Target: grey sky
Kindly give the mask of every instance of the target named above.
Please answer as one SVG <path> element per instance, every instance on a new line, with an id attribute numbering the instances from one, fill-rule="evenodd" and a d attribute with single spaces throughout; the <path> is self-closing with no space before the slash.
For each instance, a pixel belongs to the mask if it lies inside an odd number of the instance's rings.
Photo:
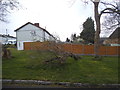
<path id="1" fill-rule="evenodd" d="M 15 34 L 14 30 L 26 23 L 28 22 L 35 23 L 39 23 L 41 27 L 45 28 L 46 26 L 47 31 L 51 33 L 52 34 L 57 34 L 63 42 L 64 41 L 65 41 L 68 36 L 69 39 L 72 33 L 76 33 L 78 36 L 81 31 L 82 31 L 81 27 L 83 23 L 88 17 L 92 17 L 92 19 L 94 14 L 93 11 L 93 7 L 92 3 L 86 6 L 80 0 L 76 0 L 76 2 L 70 7 L 71 5 L 70 0 L 19 0 L 22 6 L 21 8 L 20 6 L 20 10 L 15 10 L 9 15 L 8 16 L 9 23 L 6 23 L 0 22 L 2 26 L 3 27 L 0 27 L 1 30 L 0 33 L 5 33 L 6 29 L 7 29 L 9 34 L 15 36 Z"/>

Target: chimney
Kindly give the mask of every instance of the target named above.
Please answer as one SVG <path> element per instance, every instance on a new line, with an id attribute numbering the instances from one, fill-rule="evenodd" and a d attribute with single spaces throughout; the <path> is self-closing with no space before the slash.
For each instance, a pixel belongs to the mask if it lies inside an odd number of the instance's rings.
<path id="1" fill-rule="evenodd" d="M 39 23 L 34 23 L 35 26 L 39 27 Z"/>

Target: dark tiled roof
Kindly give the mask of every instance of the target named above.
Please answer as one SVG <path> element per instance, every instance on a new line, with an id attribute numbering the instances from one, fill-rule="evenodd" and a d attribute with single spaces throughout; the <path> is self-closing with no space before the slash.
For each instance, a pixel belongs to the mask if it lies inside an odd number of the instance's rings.
<path id="1" fill-rule="evenodd" d="M 116 28 L 116 30 L 108 37 L 111 39 L 120 38 L 120 27 Z"/>
<path id="2" fill-rule="evenodd" d="M 101 45 L 104 41 L 108 39 L 108 37 L 101 37 L 100 40 Z"/>
<path id="3" fill-rule="evenodd" d="M 0 37 L 7 37 L 12 38 L 16 38 L 16 37 L 8 35 L 4 35 L 0 34 Z"/>
<path id="4" fill-rule="evenodd" d="M 13 31 L 15 31 L 15 32 L 27 25 L 30 24 L 41 29 L 47 33 L 54 38 L 56 38 L 45 29 L 39 26 L 37 26 L 34 24 L 30 22 L 29 22 L 25 24 Z"/>

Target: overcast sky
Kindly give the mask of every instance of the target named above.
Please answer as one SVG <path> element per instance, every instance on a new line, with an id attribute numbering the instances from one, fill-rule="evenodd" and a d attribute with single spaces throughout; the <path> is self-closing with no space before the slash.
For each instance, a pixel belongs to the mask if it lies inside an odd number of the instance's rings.
<path id="1" fill-rule="evenodd" d="M 4 33 L 5 34 L 6 29 L 9 34 L 15 36 L 15 34 L 14 30 L 18 28 L 28 22 L 35 23 L 39 23 L 42 28 L 46 28 L 47 31 L 54 35 L 55 34 L 60 37 L 61 40 L 64 41 L 65 41 L 67 37 L 70 38 L 71 34 L 76 33 L 78 36 L 82 29 L 81 27 L 83 23 L 88 17 L 94 17 L 93 8 L 92 2 L 86 6 L 85 5 L 81 0 L 76 0 L 76 1 L 72 6 L 72 0 L 19 0 L 21 7 L 19 7 L 19 10 L 16 10 L 12 11 L 12 13 L 8 15 L 8 19 L 9 23 L 4 23 L 0 22 L 2 26 L 3 27 L 0 27 L 1 30 L 0 33 Z"/>

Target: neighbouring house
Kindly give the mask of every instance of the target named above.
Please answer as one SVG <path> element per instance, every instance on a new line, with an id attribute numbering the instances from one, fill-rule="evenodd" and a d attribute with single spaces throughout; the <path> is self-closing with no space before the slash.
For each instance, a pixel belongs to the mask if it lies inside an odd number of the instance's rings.
<path id="1" fill-rule="evenodd" d="M 34 42 L 38 41 L 42 42 L 47 41 L 54 41 L 57 39 L 45 29 L 39 26 L 39 23 L 36 23 L 34 24 L 30 22 L 29 22 L 23 25 L 17 29 L 15 30 L 17 39 L 17 49 L 20 50 L 24 50 L 24 42 Z"/>
<path id="2" fill-rule="evenodd" d="M 100 37 L 100 45 L 105 45 L 104 41 L 105 41 L 110 37 Z"/>
<path id="3" fill-rule="evenodd" d="M 74 38 L 74 40 L 70 42 L 70 43 L 83 44 L 84 42 L 84 41 L 80 36 L 76 36 L 78 37 Z"/>
<path id="4" fill-rule="evenodd" d="M 3 44 L 16 44 L 16 37 L 12 36 L 11 37 L 8 33 L 8 35 L 4 35 L 0 34 L 0 42 Z"/>
<path id="5" fill-rule="evenodd" d="M 114 32 L 109 36 L 109 38 L 104 41 L 103 44 L 107 44 L 111 46 L 120 46 L 120 27 L 119 27 L 117 28 L 116 28 Z"/>

